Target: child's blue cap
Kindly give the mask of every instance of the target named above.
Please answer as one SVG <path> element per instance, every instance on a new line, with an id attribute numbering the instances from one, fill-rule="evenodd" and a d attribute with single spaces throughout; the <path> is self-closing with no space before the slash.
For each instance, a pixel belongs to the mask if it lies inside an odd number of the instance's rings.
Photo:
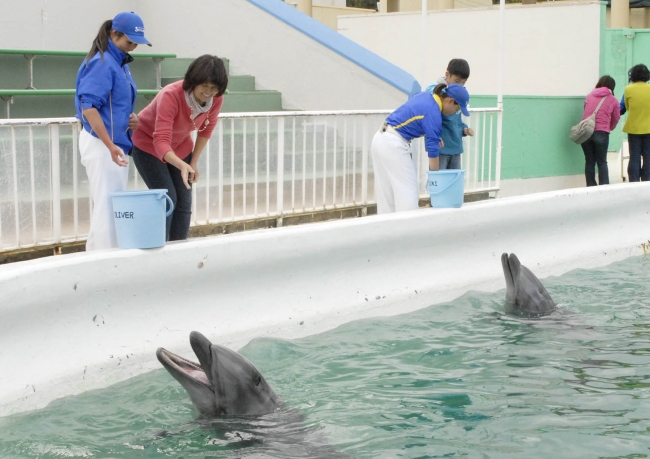
<path id="1" fill-rule="evenodd" d="M 133 12 L 122 12 L 115 16 L 112 22 L 112 29 L 118 32 L 124 33 L 131 42 L 138 44 L 146 44 L 151 46 L 151 43 L 145 38 L 144 34 L 145 28 L 142 20 L 138 15 Z"/>
<path id="2" fill-rule="evenodd" d="M 450 84 L 443 90 L 449 97 L 453 98 L 456 103 L 460 106 L 461 111 L 464 116 L 470 116 L 468 109 L 468 105 L 470 96 L 467 90 L 464 86 L 457 84 Z"/>

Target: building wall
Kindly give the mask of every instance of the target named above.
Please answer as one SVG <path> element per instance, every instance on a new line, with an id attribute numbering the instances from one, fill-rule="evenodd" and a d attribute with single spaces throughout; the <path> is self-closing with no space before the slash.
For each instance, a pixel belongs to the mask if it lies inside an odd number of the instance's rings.
<path id="1" fill-rule="evenodd" d="M 585 95 L 595 86 L 603 67 L 605 5 L 598 2 L 567 3 L 505 7 L 504 86 L 504 112 L 501 175 L 505 189 L 508 180 L 536 180 L 547 177 L 549 189 L 561 187 L 556 178 L 564 176 L 565 188 L 584 185 L 584 158 L 581 148 L 568 139 L 569 128 L 581 119 Z M 443 75 L 449 59 L 464 58 L 470 63 L 471 75 L 466 85 L 471 95 L 470 105 L 475 108 L 496 106 L 499 66 L 499 7 L 427 11 L 426 78 L 422 78 L 423 64 L 421 12 L 339 18 L 339 31 L 418 77 L 423 87 Z M 463 24 L 463 33 L 456 32 L 456 24 Z M 580 43 L 579 50 L 566 43 Z"/>
<path id="2" fill-rule="evenodd" d="M 276 89 L 283 93 L 283 108 L 311 110 L 378 108 L 390 107 L 406 100 L 407 95 L 325 46 L 279 20 L 245 0 L 239 0 L 215 3 L 210 0 L 197 0 L 193 9 L 177 9 L 172 17 L 168 12 L 177 4 L 176 0 L 156 0 L 157 7 L 147 11 L 153 25 L 150 29 L 164 49 L 174 49 L 179 56 L 190 57 L 209 52 L 229 57 L 233 74 L 255 74 L 257 89 Z M 195 22 L 193 40 L 179 40 L 177 35 L 165 32 L 179 23 Z M 196 17 L 195 10 L 215 10 L 215 14 Z M 327 88 L 328 96 L 324 97 L 322 91 L 315 88 Z M 321 25 L 314 21 L 314 27 Z"/>
<path id="3" fill-rule="evenodd" d="M 559 3 L 507 7 L 505 14 L 505 35 L 504 94 L 517 95 L 532 95 L 573 96 L 586 94 L 597 81 L 600 69 L 601 19 L 605 9 L 600 2 Z M 471 68 L 471 76 L 467 84 L 470 94 L 496 94 L 498 89 L 499 11 L 498 7 L 428 11 L 426 46 L 422 47 L 421 12 L 339 17 L 339 32 L 414 75 L 424 87 L 443 74 L 450 59 L 460 57 L 469 61 Z M 422 77 L 423 59 L 426 65 L 426 76 Z M 568 43 L 581 45 L 577 49 Z M 457 27 L 462 23 L 462 31 Z"/>
<path id="4" fill-rule="evenodd" d="M 492 6 L 491 0 L 453 0 L 453 8 L 466 8 L 487 7 Z M 422 7 L 422 0 L 399 0 L 397 6 L 399 12 L 416 11 L 421 11 Z M 427 0 L 427 10 L 431 10 L 444 9 L 448 3 L 446 0 Z"/>
<path id="5" fill-rule="evenodd" d="M 501 170 L 501 180 L 520 179 L 576 175 L 584 173 L 584 157 L 581 147 L 568 139 L 569 126 L 577 123 L 581 118 L 583 111 L 584 96 L 564 97 L 534 96 L 514 96 L 506 95 L 504 99 L 503 144 Z M 472 107 L 476 108 L 496 106 L 496 96 L 474 96 L 471 100 Z"/>
<path id="6" fill-rule="evenodd" d="M 323 6 L 341 8 L 346 8 L 346 0 L 312 0 L 312 6 L 316 6 L 318 7 Z M 294 6 L 297 6 L 299 0 L 284 0 L 285 2 Z"/>
<path id="7" fill-rule="evenodd" d="M 88 51 L 103 21 L 111 19 L 120 11 L 134 11 L 142 16 L 147 30 L 152 24 L 144 13 L 145 8 L 139 6 L 137 1 L 129 0 L 117 0 L 109 2 L 76 0 L 67 0 L 63 2 L 54 2 L 46 0 L 30 0 L 15 2 L 11 0 L 0 0 L 0 29 L 1 47 L 7 49 L 35 49 L 81 51 Z M 152 48 L 146 47 L 150 52 L 168 52 L 157 46 Z"/>
<path id="8" fill-rule="evenodd" d="M 650 8 L 630 8 L 629 13 L 629 27 L 635 29 L 642 29 L 650 27 Z M 607 8 L 607 27 L 611 27 L 611 8 Z"/>
<path id="9" fill-rule="evenodd" d="M 289 26 L 246 0 L 231 0 L 227 1 L 197 0 L 192 3 L 192 8 L 179 7 L 177 0 L 119 0 L 112 2 L 80 0 L 67 0 L 63 2 L 49 2 L 45 0 L 31 0 L 4 5 L 0 18 L 0 39 L 3 48 L 25 49 L 88 50 L 102 22 L 121 11 L 134 11 L 141 15 L 145 23 L 146 34 L 154 47 L 139 47 L 141 52 L 175 53 L 179 57 L 195 57 L 207 53 L 230 58 L 232 73 L 255 75 L 258 89 L 275 89 L 282 93 L 284 108 L 309 110 L 382 109 L 398 105 L 406 100 L 408 95 L 356 63 L 342 56 L 324 44 Z M 314 27 L 323 26 L 314 20 Z M 340 38 L 337 33 L 331 32 L 334 38 Z"/>
<path id="10" fill-rule="evenodd" d="M 372 10 L 357 8 L 345 8 L 325 6 L 312 6 L 312 17 L 316 20 L 325 25 L 333 30 L 338 30 L 338 17 L 344 15 L 374 14 L 377 12 Z"/>

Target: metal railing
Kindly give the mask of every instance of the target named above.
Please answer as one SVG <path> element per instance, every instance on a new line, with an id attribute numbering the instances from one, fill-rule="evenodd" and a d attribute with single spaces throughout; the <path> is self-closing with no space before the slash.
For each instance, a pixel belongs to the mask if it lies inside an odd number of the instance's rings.
<path id="1" fill-rule="evenodd" d="M 370 150 L 371 139 L 390 111 L 382 110 L 355 111 L 231 113 L 223 114 L 198 164 L 200 180 L 193 188 L 193 206 L 192 225 L 214 224 L 374 204 L 374 180 Z M 85 168 L 81 166 L 78 149 L 79 122 L 74 118 L 0 120 L 0 251 L 84 240 L 87 234 L 92 208 Z M 465 192 L 498 191 L 500 178 L 500 148 L 496 129 L 501 112 L 496 109 L 473 109 L 468 123 L 477 135 L 464 138 Z M 413 142 L 413 159 L 417 166 L 421 195 L 425 198 L 428 161 L 421 138 Z M 146 189 L 134 166 L 130 165 L 129 189 Z"/>

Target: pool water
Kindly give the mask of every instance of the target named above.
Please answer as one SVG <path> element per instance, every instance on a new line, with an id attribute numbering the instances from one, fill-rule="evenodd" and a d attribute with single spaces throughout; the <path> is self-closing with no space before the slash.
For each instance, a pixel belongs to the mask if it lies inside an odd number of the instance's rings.
<path id="1" fill-rule="evenodd" d="M 197 420 L 185 391 L 163 368 L 113 386 L 54 401 L 44 409 L 0 419 L 0 456 L 15 458 L 97 457 L 102 458 L 192 457 L 499 458 L 650 458 L 650 299 L 647 292 L 650 281 L 650 257 L 633 257 L 599 269 L 574 271 L 542 281 L 560 308 L 554 315 L 534 321 L 503 315 L 505 290 L 494 293 L 470 292 L 454 301 L 398 316 L 357 321 L 321 334 L 293 341 L 257 338 L 240 351 L 254 363 L 285 402 L 285 407 L 275 414 L 258 418 L 219 419 L 211 422 Z"/>

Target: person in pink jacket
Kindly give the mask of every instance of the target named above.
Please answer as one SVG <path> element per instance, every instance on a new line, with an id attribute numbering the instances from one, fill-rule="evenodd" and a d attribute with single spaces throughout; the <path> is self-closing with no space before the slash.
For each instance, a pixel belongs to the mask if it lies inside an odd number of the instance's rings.
<path id="1" fill-rule="evenodd" d="M 620 111 L 619 102 L 613 94 L 615 87 L 615 81 L 609 74 L 600 78 L 595 88 L 585 99 L 583 119 L 585 119 L 595 111 L 601 101 L 603 102 L 596 116 L 594 133 L 588 140 L 581 144 L 585 157 L 585 174 L 587 186 L 596 186 L 595 171 L 596 163 L 598 167 L 598 185 L 609 184 L 607 157 L 610 133 L 618 124 L 620 117 Z"/>
<path id="2" fill-rule="evenodd" d="M 183 80 L 169 84 L 160 91 L 148 106 L 139 113 L 139 129 L 134 131 L 132 156 L 136 167 L 149 189 L 166 189 L 174 205 L 174 212 L 167 218 L 166 237 L 169 241 L 186 239 L 190 225 L 192 206 L 192 195 L 191 184 L 196 183 L 199 177 L 197 165 L 200 156 L 214 130 L 223 102 L 223 95 L 227 88 L 228 76 L 222 59 L 207 54 L 197 58 L 190 64 Z M 197 131 L 196 143 L 191 138 L 191 131 Z"/>

